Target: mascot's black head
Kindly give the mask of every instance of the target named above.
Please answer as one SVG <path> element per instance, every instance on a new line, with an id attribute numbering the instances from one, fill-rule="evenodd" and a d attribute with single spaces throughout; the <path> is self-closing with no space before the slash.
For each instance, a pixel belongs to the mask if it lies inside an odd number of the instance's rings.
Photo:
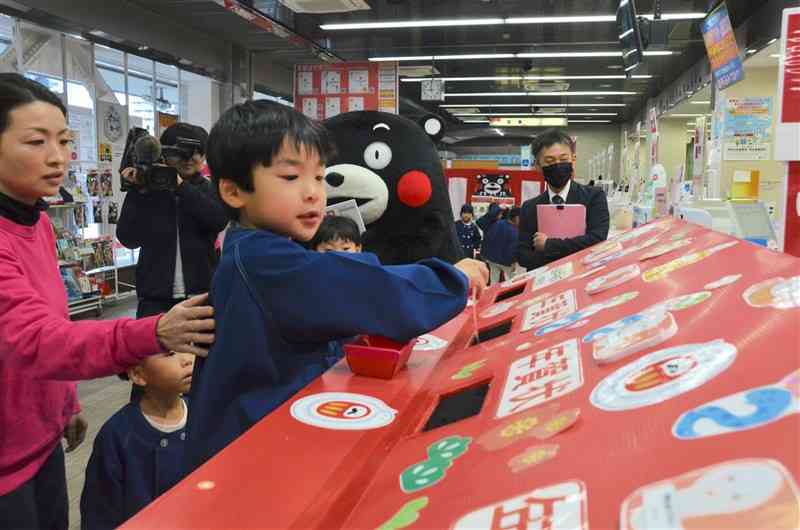
<path id="1" fill-rule="evenodd" d="M 356 200 L 367 229 L 365 236 L 365 248 L 375 252 L 386 262 L 405 261 L 405 258 L 387 258 L 378 247 L 405 244 L 427 249 L 415 253 L 429 254 L 423 257 L 443 257 L 440 252 L 443 234 L 449 236 L 453 216 L 441 163 L 433 139 L 439 139 L 444 131 L 441 119 L 429 115 L 418 124 L 402 116 L 374 111 L 361 111 L 342 114 L 323 122 L 333 135 L 337 148 L 337 155 L 327 163 L 326 178 L 329 205 L 351 199 Z"/>

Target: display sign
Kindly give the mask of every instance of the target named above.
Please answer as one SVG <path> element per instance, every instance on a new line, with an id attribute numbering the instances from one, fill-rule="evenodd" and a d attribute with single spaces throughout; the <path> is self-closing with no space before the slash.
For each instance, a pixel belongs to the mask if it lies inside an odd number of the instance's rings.
<path id="1" fill-rule="evenodd" d="M 726 4 L 724 2 L 704 19 L 701 29 L 715 81 L 718 89 L 723 89 L 734 84 L 744 78 L 744 70 L 734 32 L 730 20 Z"/>
<path id="2" fill-rule="evenodd" d="M 775 160 L 794 161 L 800 160 L 800 7 L 784 9 L 780 44 L 781 54 L 778 84 L 778 99 L 777 110 L 778 122 L 776 126 L 775 151 Z"/>
<path id="3" fill-rule="evenodd" d="M 514 117 L 498 117 L 494 118 L 490 118 L 490 126 L 519 127 L 563 127 L 567 126 L 567 118 L 561 117 L 522 117 L 518 118 Z"/>
<path id="4" fill-rule="evenodd" d="M 429 347 L 430 335 L 411 354 L 407 366 L 389 381 L 353 375 L 344 360 L 317 378 L 123 526 L 127 529 L 178 528 L 415 529 L 716 530 L 733 528 L 795 530 L 800 519 L 800 459 L 800 334 L 800 259 L 672 218 L 667 217 L 488 289 L 461 314 L 432 333 L 440 344 Z M 585 260 L 590 254 L 605 255 L 602 272 Z"/>
<path id="5" fill-rule="evenodd" d="M 330 118 L 345 112 L 371 110 L 392 113 L 398 113 L 398 87 L 397 62 L 352 62 L 329 64 L 303 64 L 295 66 L 294 91 L 294 108 L 312 119 L 322 120 Z"/>
<path id="6" fill-rule="evenodd" d="M 742 160 L 770 160 L 770 156 L 772 121 L 772 97 L 744 97 L 742 98 L 727 98 L 725 109 L 723 142 L 724 146 L 724 159 L 729 161 Z"/>

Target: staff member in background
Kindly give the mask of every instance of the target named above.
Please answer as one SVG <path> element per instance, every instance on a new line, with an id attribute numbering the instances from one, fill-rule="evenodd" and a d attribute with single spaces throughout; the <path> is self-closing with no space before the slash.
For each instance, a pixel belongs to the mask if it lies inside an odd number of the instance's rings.
<path id="1" fill-rule="evenodd" d="M 177 188 L 173 191 L 167 190 L 150 191 L 140 188 L 128 191 L 117 224 L 117 239 L 128 248 L 142 247 L 136 272 L 136 289 L 139 300 L 137 316 L 164 311 L 193 294 L 205 292 L 209 289 L 217 259 L 214 241 L 227 224 L 226 214 L 208 179 L 200 174 L 205 162 L 205 146 L 208 136 L 204 128 L 184 123 L 177 123 L 166 129 L 160 139 L 162 146 L 191 145 L 179 156 L 165 156 L 165 162 L 178 170 Z M 122 175 L 131 182 L 135 181 L 135 173 L 126 169 Z"/>
<path id="2" fill-rule="evenodd" d="M 534 269 L 589 247 L 606 239 L 608 235 L 610 218 L 606 197 L 601 188 L 584 186 L 574 181 L 575 145 L 570 137 L 557 129 L 550 129 L 543 132 L 535 139 L 533 149 L 537 164 L 542 170 L 547 186 L 546 191 L 537 197 L 526 201 L 521 207 L 517 259 L 519 264 L 528 269 Z M 572 238 L 551 238 L 546 234 L 538 231 L 537 208 L 538 204 L 583 204 L 586 208 L 586 234 Z"/>

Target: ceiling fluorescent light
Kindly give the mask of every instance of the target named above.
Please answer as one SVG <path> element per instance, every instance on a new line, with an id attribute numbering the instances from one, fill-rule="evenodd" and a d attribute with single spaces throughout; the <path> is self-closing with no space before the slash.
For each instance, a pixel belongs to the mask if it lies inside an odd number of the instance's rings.
<path id="1" fill-rule="evenodd" d="M 320 29 L 327 31 L 356 30 L 399 29 L 476 26 L 514 24 L 574 24 L 597 23 L 612 23 L 616 21 L 616 17 L 613 13 L 608 15 L 544 16 L 472 19 L 407 20 L 399 21 L 367 22 L 320 24 Z M 701 19 L 705 17 L 705 13 L 662 13 L 661 20 L 686 20 Z M 654 14 L 644 14 L 643 17 L 654 21 Z"/>
<path id="2" fill-rule="evenodd" d="M 502 136 L 504 136 L 504 133 L 499 129 L 495 128 L 494 131 L 498 134 Z"/>
<path id="3" fill-rule="evenodd" d="M 779 39 L 776 38 L 775 38 L 771 39 L 771 40 L 767 42 L 767 45 L 770 45 L 774 43 Z"/>
<path id="4" fill-rule="evenodd" d="M 374 62 L 399 61 L 424 61 L 447 60 L 486 59 L 529 58 L 581 58 L 604 57 L 623 57 L 622 51 L 600 51 L 598 52 L 526 52 L 512 54 L 507 53 L 489 54 L 440 55 L 412 56 L 382 57 L 370 57 L 369 61 Z M 662 56 L 675 54 L 675 52 L 668 50 L 644 52 L 644 56 Z"/>
<path id="5" fill-rule="evenodd" d="M 458 19 L 424 20 L 396 21 L 386 22 L 372 22 L 354 23 L 326 24 L 320 25 L 321 29 L 327 31 L 365 29 L 390 29 L 413 28 L 439 27 L 473 26 L 478 25 L 497 25 L 505 23 L 503 18 L 486 18 L 484 19 Z"/>
<path id="6" fill-rule="evenodd" d="M 465 116 L 476 117 L 509 116 L 617 116 L 617 113 L 580 112 L 578 113 L 536 113 L 530 112 L 524 113 L 454 113 L 453 116 L 460 117 L 467 117 Z"/>
<path id="7" fill-rule="evenodd" d="M 619 51 L 602 51 L 600 52 L 549 52 L 527 53 L 517 53 L 515 57 L 522 58 L 579 58 L 602 57 L 620 57 L 623 53 Z"/>
<path id="8" fill-rule="evenodd" d="M 779 54 L 771 54 L 770 57 L 773 58 L 779 58 L 782 56 Z"/>
<path id="9" fill-rule="evenodd" d="M 444 97 L 468 97 L 523 96 L 550 96 L 591 96 L 604 95 L 611 96 L 615 95 L 620 96 L 635 95 L 639 92 L 627 91 L 566 91 L 562 92 L 499 92 L 477 93 L 446 93 Z"/>
<path id="10" fill-rule="evenodd" d="M 661 20 L 691 20 L 702 19 L 706 17 L 706 13 L 696 12 L 688 12 L 684 13 L 662 13 Z M 643 14 L 641 16 L 649 20 L 654 20 L 654 14 Z"/>
<path id="11" fill-rule="evenodd" d="M 622 80 L 626 79 L 626 75 L 615 75 L 576 75 L 554 76 L 482 76 L 460 77 L 449 77 L 445 76 L 427 77 L 401 78 L 401 82 L 418 82 L 435 79 L 447 82 L 466 81 L 472 82 L 479 81 L 520 81 L 524 80 L 531 81 L 585 80 Z M 632 75 L 632 79 L 651 79 L 653 75 Z"/>
<path id="12" fill-rule="evenodd" d="M 481 123 L 485 124 L 489 123 L 489 120 L 463 120 L 463 123 Z"/>
<path id="13" fill-rule="evenodd" d="M 590 15 L 588 16 L 564 16 L 542 17 L 512 17 L 504 19 L 506 24 L 542 24 L 565 23 L 587 23 L 612 22 L 616 21 L 616 15 Z"/>
<path id="14" fill-rule="evenodd" d="M 711 101 L 705 100 L 701 101 L 695 101 L 689 102 L 694 105 L 698 105 L 702 104 L 705 105 L 709 105 Z"/>
<path id="15" fill-rule="evenodd" d="M 496 108 L 519 107 L 529 107 L 533 106 L 538 107 L 625 107 L 626 103 L 540 103 L 515 103 L 511 104 L 454 104 L 440 105 L 440 108 L 464 108 L 487 107 Z"/>
<path id="16" fill-rule="evenodd" d="M 438 55 L 434 56 L 434 60 L 456 60 L 479 59 L 493 59 L 514 58 L 516 54 L 510 53 L 502 53 L 498 54 L 474 54 L 452 55 Z"/>
<path id="17" fill-rule="evenodd" d="M 572 124 L 573 123 L 611 123 L 611 120 L 568 120 L 568 123 Z"/>

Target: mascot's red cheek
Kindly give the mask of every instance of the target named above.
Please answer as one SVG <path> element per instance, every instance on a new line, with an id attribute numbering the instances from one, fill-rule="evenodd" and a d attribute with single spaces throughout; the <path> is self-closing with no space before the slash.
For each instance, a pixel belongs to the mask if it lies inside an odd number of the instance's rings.
<path id="1" fill-rule="evenodd" d="M 400 201 L 407 206 L 415 208 L 425 205 L 430 199 L 432 194 L 432 187 L 430 179 L 424 172 L 413 170 L 404 174 L 400 179 L 397 186 L 397 194 Z"/>

